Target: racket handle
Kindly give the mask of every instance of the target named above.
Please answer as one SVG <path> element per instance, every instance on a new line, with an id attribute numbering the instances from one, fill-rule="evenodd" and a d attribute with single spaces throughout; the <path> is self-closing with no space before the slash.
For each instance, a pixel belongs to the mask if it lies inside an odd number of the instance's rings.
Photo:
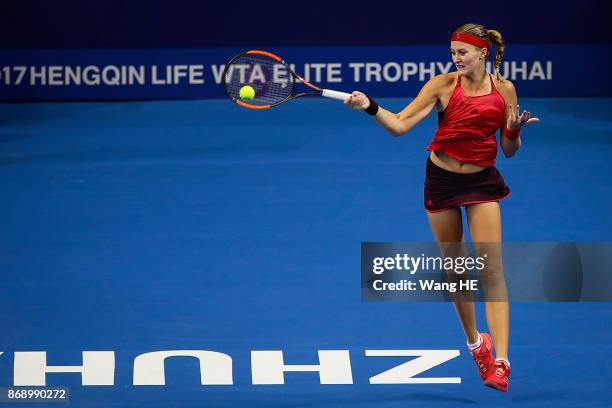
<path id="1" fill-rule="evenodd" d="M 346 100 L 352 94 L 341 92 L 335 91 L 327 89 L 323 89 L 322 92 L 322 96 L 324 97 L 341 100 Z"/>

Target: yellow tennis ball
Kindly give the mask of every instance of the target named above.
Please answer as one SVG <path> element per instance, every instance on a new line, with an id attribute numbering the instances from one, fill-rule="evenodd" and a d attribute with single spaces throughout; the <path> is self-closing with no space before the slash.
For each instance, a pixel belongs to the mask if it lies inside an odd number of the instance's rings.
<path id="1" fill-rule="evenodd" d="M 253 87 L 246 85 L 241 88 L 239 92 L 239 95 L 242 100 L 249 101 L 255 98 L 255 91 Z"/>

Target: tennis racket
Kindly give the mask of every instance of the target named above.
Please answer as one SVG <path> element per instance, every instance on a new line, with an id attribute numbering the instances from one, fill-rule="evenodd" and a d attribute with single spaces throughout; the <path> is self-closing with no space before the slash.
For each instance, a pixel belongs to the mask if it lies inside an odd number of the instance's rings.
<path id="1" fill-rule="evenodd" d="M 239 105 L 251 109 L 267 109 L 285 102 L 304 96 L 321 96 L 334 99 L 345 100 L 351 94 L 321 88 L 305 80 L 293 71 L 285 61 L 278 56 L 270 52 L 258 50 L 250 50 L 236 55 L 226 64 L 222 77 L 224 86 L 229 98 Z M 248 85 L 254 89 L 256 95 L 251 99 L 241 99 L 239 90 Z M 297 84 L 305 85 L 303 93 L 297 90 Z"/>

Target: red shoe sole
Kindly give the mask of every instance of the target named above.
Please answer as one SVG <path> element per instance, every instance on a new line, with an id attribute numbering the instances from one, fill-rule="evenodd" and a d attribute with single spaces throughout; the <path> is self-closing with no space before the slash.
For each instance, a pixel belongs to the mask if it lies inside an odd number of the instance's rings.
<path id="1" fill-rule="evenodd" d="M 486 386 L 497 390 L 503 392 L 507 392 L 509 386 L 503 387 L 496 383 L 492 381 L 485 381 L 484 384 Z"/>

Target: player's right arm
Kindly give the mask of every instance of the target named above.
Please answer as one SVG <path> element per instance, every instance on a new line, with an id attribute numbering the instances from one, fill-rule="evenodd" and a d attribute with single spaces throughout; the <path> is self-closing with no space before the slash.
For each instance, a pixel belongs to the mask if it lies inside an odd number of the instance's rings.
<path id="1" fill-rule="evenodd" d="M 409 131 L 429 114 L 439 100 L 449 82 L 449 77 L 444 74 L 433 78 L 424 85 L 415 99 L 399 113 L 395 114 L 381 107 L 380 106 L 374 119 L 386 130 L 395 136 L 400 136 Z M 370 103 L 366 95 L 358 91 L 354 91 L 345 103 L 351 106 L 353 109 L 364 110 L 368 108 Z"/>

